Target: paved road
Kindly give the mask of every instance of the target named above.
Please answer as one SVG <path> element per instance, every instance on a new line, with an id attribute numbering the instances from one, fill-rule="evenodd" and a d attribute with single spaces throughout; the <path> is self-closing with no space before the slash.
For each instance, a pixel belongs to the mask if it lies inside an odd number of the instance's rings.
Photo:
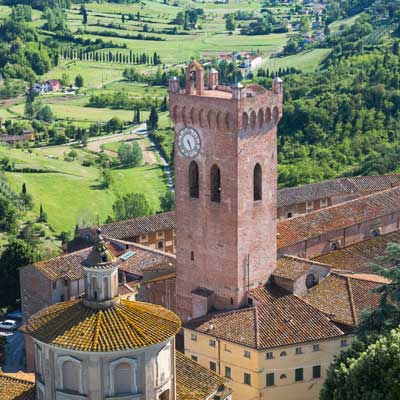
<path id="1" fill-rule="evenodd" d="M 23 335 L 20 331 L 15 331 L 11 333 L 7 333 L 1 332 L 2 335 L 7 335 L 7 342 L 5 352 L 6 352 L 5 361 L 2 367 L 2 371 L 12 373 L 20 371 L 24 369 L 25 365 L 24 366 L 25 361 L 24 340 Z"/>

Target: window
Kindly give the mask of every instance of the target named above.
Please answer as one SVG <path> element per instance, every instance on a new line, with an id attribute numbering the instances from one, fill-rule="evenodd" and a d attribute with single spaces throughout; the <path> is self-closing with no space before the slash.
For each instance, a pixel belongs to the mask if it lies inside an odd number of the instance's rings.
<path id="1" fill-rule="evenodd" d="M 197 341 L 197 335 L 192 333 L 191 336 L 191 340 L 193 341 Z"/>
<path id="2" fill-rule="evenodd" d="M 316 379 L 320 378 L 321 376 L 321 366 L 319 365 L 315 365 L 317 366 L 313 366 L 313 378 Z"/>
<path id="3" fill-rule="evenodd" d="M 338 246 L 336 242 L 332 242 L 334 243 L 331 243 L 330 248 L 330 250 L 334 251 L 338 249 Z"/>
<path id="4" fill-rule="evenodd" d="M 280 353 L 280 357 L 284 357 L 288 354 L 284 351 L 283 351 Z"/>
<path id="5" fill-rule="evenodd" d="M 296 355 L 302 354 L 303 352 L 302 353 L 302 348 L 301 347 L 297 347 L 296 350 Z"/>
<path id="6" fill-rule="evenodd" d="M 301 381 L 303 381 L 304 377 L 303 370 L 303 368 L 298 368 L 296 369 L 295 370 L 295 380 L 296 382 Z"/>
<path id="7" fill-rule="evenodd" d="M 192 360 L 197 362 L 198 361 L 198 357 L 194 355 L 192 355 L 191 358 Z"/>
<path id="8" fill-rule="evenodd" d="M 210 370 L 213 370 L 211 371 L 216 372 L 216 363 L 212 361 L 210 361 Z"/>
<path id="9" fill-rule="evenodd" d="M 287 379 L 287 375 L 285 374 L 281 374 L 280 377 L 280 379 Z"/>
<path id="10" fill-rule="evenodd" d="M 249 306 L 253 306 L 253 299 L 249 297 L 247 300 L 248 307 Z"/>
<path id="11" fill-rule="evenodd" d="M 306 210 L 312 210 L 313 208 L 313 202 L 311 201 L 309 202 L 307 202 L 306 205 Z"/>
<path id="12" fill-rule="evenodd" d="M 249 385 L 251 385 L 251 375 L 248 373 L 244 373 L 244 384 Z"/>
<path id="13" fill-rule="evenodd" d="M 274 373 L 268 373 L 266 376 L 266 386 L 273 386 L 274 384 Z"/>
<path id="14" fill-rule="evenodd" d="M 262 171 L 261 167 L 259 163 L 258 162 L 254 168 L 253 175 L 253 197 L 254 201 L 257 201 L 262 200 Z"/>
<path id="15" fill-rule="evenodd" d="M 217 165 L 213 165 L 211 169 L 211 201 L 214 202 L 220 202 L 221 198 L 221 179 L 220 170 Z"/>
<path id="16" fill-rule="evenodd" d="M 57 286 L 57 282 L 55 281 L 53 281 L 52 286 L 53 289 L 56 289 Z"/>
<path id="17" fill-rule="evenodd" d="M 251 358 L 251 354 L 250 351 L 245 350 L 244 353 L 244 357 L 247 358 Z"/>
<path id="18" fill-rule="evenodd" d="M 266 355 L 266 359 L 273 359 L 273 352 L 267 352 Z"/>
<path id="19" fill-rule="evenodd" d="M 191 198 L 198 198 L 199 196 L 199 171 L 197 163 L 194 161 L 192 161 L 189 166 L 189 193 Z"/>
<path id="20" fill-rule="evenodd" d="M 62 386 L 64 391 L 79 393 L 80 371 L 80 365 L 76 362 L 68 360 L 63 362 L 62 367 Z"/>
<path id="21" fill-rule="evenodd" d="M 231 368 L 226 366 L 225 369 L 225 377 L 229 379 L 231 379 Z"/>
<path id="22" fill-rule="evenodd" d="M 65 296 L 64 295 L 60 295 L 60 302 L 63 302 L 65 300 Z"/>
<path id="23" fill-rule="evenodd" d="M 326 207 L 328 204 L 328 200 L 326 197 L 325 199 L 321 199 L 320 202 L 320 206 L 322 207 Z"/>
<path id="24" fill-rule="evenodd" d="M 191 251 L 190 256 L 191 261 L 194 261 L 194 253 L 195 252 Z"/>
<path id="25" fill-rule="evenodd" d="M 345 347 L 348 346 L 348 342 L 347 339 L 342 339 L 341 342 L 341 347 Z"/>
<path id="26" fill-rule="evenodd" d="M 216 341 L 214 339 L 210 339 L 209 341 L 209 345 L 212 347 L 216 347 Z"/>
<path id="27" fill-rule="evenodd" d="M 68 279 L 64 279 L 64 286 L 68 286 Z"/>
<path id="28" fill-rule="evenodd" d="M 132 371 L 132 367 L 129 363 L 123 362 L 116 366 L 114 370 L 115 388 L 115 394 L 127 394 L 131 393 Z"/>
<path id="29" fill-rule="evenodd" d="M 163 249 L 163 241 L 158 241 L 158 249 Z"/>
<path id="30" fill-rule="evenodd" d="M 316 352 L 320 350 L 320 345 L 318 344 L 314 344 L 313 347 L 313 351 Z"/>
<path id="31" fill-rule="evenodd" d="M 312 274 L 308 274 L 306 277 L 305 283 L 308 290 L 309 289 L 316 285 L 316 279 L 314 275 L 314 274 L 310 273 Z"/>
<path id="32" fill-rule="evenodd" d="M 287 220 L 288 219 L 293 217 L 293 213 L 292 212 L 288 212 L 286 215 Z"/>

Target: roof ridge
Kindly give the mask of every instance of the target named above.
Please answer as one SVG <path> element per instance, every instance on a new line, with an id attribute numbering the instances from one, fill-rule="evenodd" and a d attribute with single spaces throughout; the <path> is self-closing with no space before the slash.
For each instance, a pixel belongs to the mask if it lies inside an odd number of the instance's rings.
<path id="1" fill-rule="evenodd" d="M 177 255 L 169 253 L 156 249 L 151 248 L 147 246 L 139 244 L 140 243 L 126 241 L 121 239 L 114 238 L 110 236 L 102 235 L 105 239 L 119 243 L 128 244 L 132 246 L 148 252 L 160 255 L 162 255 L 175 260 Z M 125 249 L 128 250 L 130 249 Z"/>
<path id="2" fill-rule="evenodd" d="M 93 348 L 97 349 L 99 345 L 99 341 L 100 329 L 103 317 L 103 312 L 104 311 L 100 310 L 96 317 L 95 331 L 94 332 L 93 343 L 92 348 Z"/>
<path id="3" fill-rule="evenodd" d="M 50 262 L 54 260 L 57 260 L 69 257 L 86 251 L 93 247 L 92 246 L 91 244 L 90 246 L 86 247 L 83 249 L 77 250 L 73 252 L 62 254 L 58 256 L 49 258 L 44 260 L 42 260 L 28 265 L 32 265 L 35 266 Z"/>
<path id="4" fill-rule="evenodd" d="M 355 326 L 358 322 L 358 318 L 357 316 L 355 307 L 354 302 L 353 294 L 351 285 L 351 281 L 349 277 L 345 277 L 348 290 L 350 303 L 351 310 L 353 317 L 353 319 Z"/>
<path id="5" fill-rule="evenodd" d="M 259 319 L 258 317 L 258 306 L 254 307 L 255 319 L 255 339 L 256 348 L 259 349 L 260 347 L 259 327 L 258 324 Z"/>
<path id="6" fill-rule="evenodd" d="M 283 258 L 294 259 L 294 260 L 306 262 L 312 264 L 325 266 L 333 268 L 332 267 L 332 265 L 330 264 L 320 262 L 309 259 L 288 254 L 284 254 L 280 257 Z"/>

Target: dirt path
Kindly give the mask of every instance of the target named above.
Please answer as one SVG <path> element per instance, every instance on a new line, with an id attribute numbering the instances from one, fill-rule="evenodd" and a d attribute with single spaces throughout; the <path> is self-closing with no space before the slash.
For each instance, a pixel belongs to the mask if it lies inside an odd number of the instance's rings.
<path id="1" fill-rule="evenodd" d="M 87 143 L 87 148 L 92 151 L 97 152 L 102 152 L 102 145 L 115 142 L 124 141 L 132 143 L 136 141 L 139 145 L 141 149 L 143 154 L 143 158 L 144 162 L 150 164 L 154 164 L 158 163 L 156 155 L 152 145 L 145 134 L 142 133 L 143 126 L 141 126 L 134 130 L 124 133 L 114 135 L 102 137 L 97 139 L 91 140 Z M 111 156 L 116 156 L 116 152 L 109 150 L 105 149 L 104 152 Z"/>

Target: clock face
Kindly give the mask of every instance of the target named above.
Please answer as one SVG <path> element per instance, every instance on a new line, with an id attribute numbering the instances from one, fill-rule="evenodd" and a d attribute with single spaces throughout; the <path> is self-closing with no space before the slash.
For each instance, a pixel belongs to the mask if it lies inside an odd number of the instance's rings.
<path id="1" fill-rule="evenodd" d="M 178 138 L 178 144 L 180 152 L 186 157 L 190 158 L 195 156 L 200 152 L 201 143 L 199 135 L 195 129 L 188 127 L 182 129 L 179 133 Z"/>

